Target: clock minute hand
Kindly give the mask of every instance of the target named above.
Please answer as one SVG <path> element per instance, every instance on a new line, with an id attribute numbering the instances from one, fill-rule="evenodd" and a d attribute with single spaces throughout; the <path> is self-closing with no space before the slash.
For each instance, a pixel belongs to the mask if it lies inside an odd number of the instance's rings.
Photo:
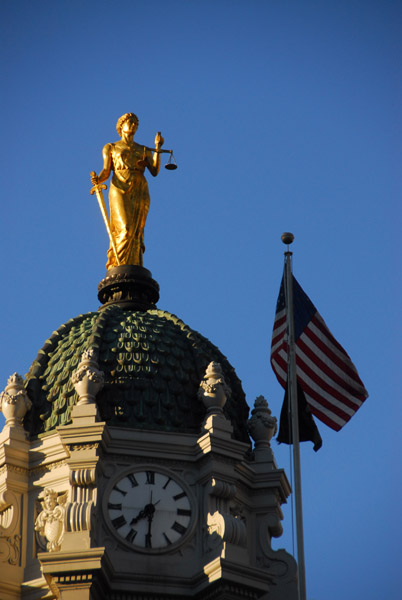
<path id="1" fill-rule="evenodd" d="M 147 533 L 145 537 L 145 541 L 146 547 L 151 548 L 152 548 L 151 538 L 152 538 L 151 530 L 152 528 L 152 523 L 155 510 L 155 508 L 153 504 L 149 504 L 144 508 L 147 512 L 148 525 L 148 529 Z"/>

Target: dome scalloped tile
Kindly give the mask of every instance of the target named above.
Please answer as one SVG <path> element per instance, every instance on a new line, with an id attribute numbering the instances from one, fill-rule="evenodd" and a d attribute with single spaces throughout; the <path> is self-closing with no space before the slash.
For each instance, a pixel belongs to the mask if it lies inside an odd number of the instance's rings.
<path id="1" fill-rule="evenodd" d="M 115 305 L 96 312 L 88 313 L 69 320 L 50 336 L 34 361 L 26 377 L 26 387 L 33 404 L 25 420 L 25 426 L 32 435 L 37 435 L 71 422 L 71 409 L 78 399 L 70 377 L 80 361 L 83 351 L 92 346 L 99 349 L 99 368 L 105 372 L 105 386 L 96 398 L 102 418 L 112 426 L 175 431 L 198 433 L 206 411 L 197 397 L 198 387 L 209 361 L 214 360 L 221 363 L 226 380 L 233 392 L 224 409 L 234 428 L 234 438 L 249 442 L 246 426 L 248 410 L 241 384 L 232 367 L 216 346 L 200 334 L 190 328 L 174 314 L 160 310 L 151 310 L 144 312 L 124 310 Z"/>

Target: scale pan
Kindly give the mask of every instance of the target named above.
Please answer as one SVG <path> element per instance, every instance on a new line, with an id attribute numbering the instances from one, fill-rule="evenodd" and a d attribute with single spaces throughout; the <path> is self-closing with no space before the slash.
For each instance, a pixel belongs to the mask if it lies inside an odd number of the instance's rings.
<path id="1" fill-rule="evenodd" d="M 170 170 L 175 170 L 177 169 L 177 165 L 173 163 L 168 163 L 165 165 L 165 169 Z"/>

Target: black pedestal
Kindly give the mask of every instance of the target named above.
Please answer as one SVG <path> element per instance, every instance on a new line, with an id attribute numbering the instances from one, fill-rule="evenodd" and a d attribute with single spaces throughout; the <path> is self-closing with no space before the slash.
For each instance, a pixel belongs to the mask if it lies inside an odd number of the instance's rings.
<path id="1" fill-rule="evenodd" d="M 135 265 L 124 265 L 109 269 L 106 274 L 105 278 L 101 280 L 98 286 L 98 300 L 105 306 L 114 304 L 124 308 L 143 311 L 156 308 L 156 303 L 159 299 L 159 285 L 152 277 L 151 272 L 143 267 Z"/>

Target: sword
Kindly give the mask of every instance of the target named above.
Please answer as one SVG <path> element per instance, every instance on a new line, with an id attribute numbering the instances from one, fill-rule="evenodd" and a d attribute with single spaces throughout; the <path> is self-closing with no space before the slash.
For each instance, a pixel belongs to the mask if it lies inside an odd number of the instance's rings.
<path id="1" fill-rule="evenodd" d="M 104 220 L 106 228 L 115 257 L 118 266 L 120 264 L 117 252 L 116 246 L 111 232 L 110 223 L 104 200 L 102 190 L 106 190 L 107 186 L 103 184 L 96 184 L 90 191 L 91 196 L 95 193 L 98 201 L 102 216 Z M 96 177 L 96 173 L 93 171 L 90 173 L 91 177 Z"/>

